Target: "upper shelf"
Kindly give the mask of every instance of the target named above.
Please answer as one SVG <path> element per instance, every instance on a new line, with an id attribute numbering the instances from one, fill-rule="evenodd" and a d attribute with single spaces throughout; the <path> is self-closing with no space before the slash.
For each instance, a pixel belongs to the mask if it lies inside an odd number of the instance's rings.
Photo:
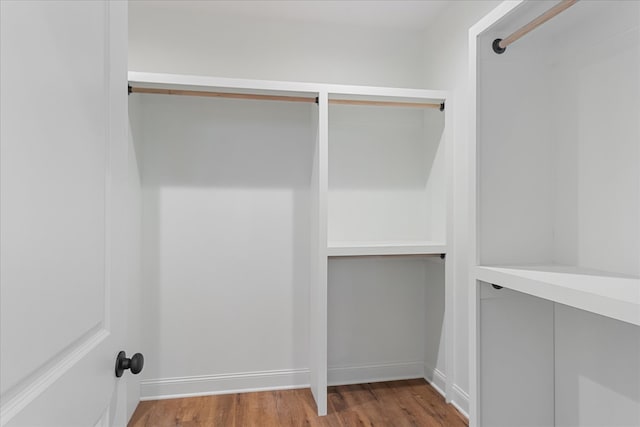
<path id="1" fill-rule="evenodd" d="M 640 279 L 638 278 L 576 267 L 551 265 L 553 266 L 479 266 L 475 268 L 476 279 L 538 297 L 636 325 L 640 327 Z"/>
<path id="2" fill-rule="evenodd" d="M 320 92 L 333 94 L 333 98 L 345 99 L 367 97 L 380 100 L 390 98 L 394 100 L 418 100 L 440 102 L 446 100 L 447 92 L 438 90 L 414 89 L 328 84 L 303 82 L 238 79 L 204 76 L 185 75 L 129 71 L 128 76 L 129 84 L 138 87 L 161 89 L 208 91 L 214 91 L 234 93 L 247 93 L 271 95 L 315 96 Z"/>
<path id="3" fill-rule="evenodd" d="M 328 249 L 328 256 L 332 257 L 351 256 L 402 255 L 438 255 L 446 253 L 446 245 L 440 242 L 424 241 L 405 241 L 401 242 L 329 242 Z"/>

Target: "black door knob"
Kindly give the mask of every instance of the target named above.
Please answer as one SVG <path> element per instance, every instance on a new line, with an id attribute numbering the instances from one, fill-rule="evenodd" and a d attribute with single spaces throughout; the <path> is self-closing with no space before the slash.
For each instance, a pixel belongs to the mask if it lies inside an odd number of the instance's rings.
<path id="1" fill-rule="evenodd" d="M 120 351 L 117 357 L 115 369 L 115 373 L 116 377 L 121 377 L 125 369 L 130 369 L 132 374 L 137 374 L 141 372 L 143 368 L 144 364 L 144 358 L 142 354 L 138 353 L 134 354 L 131 358 L 127 358 L 125 351 Z"/>

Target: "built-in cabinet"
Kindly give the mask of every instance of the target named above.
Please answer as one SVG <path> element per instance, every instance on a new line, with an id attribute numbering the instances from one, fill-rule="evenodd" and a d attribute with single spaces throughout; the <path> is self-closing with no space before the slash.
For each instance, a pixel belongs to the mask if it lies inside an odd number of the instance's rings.
<path id="1" fill-rule="evenodd" d="M 450 274 L 453 260 L 445 259 L 450 233 L 450 146 L 447 136 L 446 92 L 437 91 L 243 80 L 130 72 L 130 117 L 141 143 L 143 187 L 143 277 L 150 298 L 146 305 L 149 330 L 159 330 L 160 337 L 148 337 L 150 359 L 146 381 L 142 381 L 143 398 L 209 393 L 310 384 L 320 415 L 327 413 L 327 385 L 422 377 L 434 382 L 446 394 L 451 388 L 447 359 L 452 358 L 445 316 L 451 315 Z M 288 309 L 239 316 L 245 306 L 258 302 L 266 308 L 273 301 Z M 416 314 L 399 319 L 375 308 L 382 300 L 390 312 L 404 311 Z M 213 372 L 206 367 L 213 357 L 232 372 Z M 190 355 L 188 366 L 175 363 L 186 350 Z M 231 337 L 225 332 L 231 321 L 240 332 Z M 219 351 L 212 357 L 212 339 Z"/>
<path id="2" fill-rule="evenodd" d="M 474 150 L 473 254 L 471 269 L 471 424 L 481 426 L 640 426 L 640 126 L 640 1 L 580 1 L 498 54 L 492 48 L 495 39 L 504 38 L 553 6 L 555 2 L 505 2 L 470 30 L 473 117 L 471 133 Z"/>

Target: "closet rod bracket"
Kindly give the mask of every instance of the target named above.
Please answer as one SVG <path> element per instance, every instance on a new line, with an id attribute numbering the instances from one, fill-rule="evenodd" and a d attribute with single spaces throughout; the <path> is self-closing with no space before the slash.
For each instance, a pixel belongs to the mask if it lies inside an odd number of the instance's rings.
<path id="1" fill-rule="evenodd" d="M 497 290 L 499 290 L 503 289 L 503 287 L 495 284 L 492 284 L 492 287 Z"/>
<path id="2" fill-rule="evenodd" d="M 501 47 L 500 45 L 500 41 L 501 43 L 502 39 L 498 38 L 494 40 L 492 44 L 493 51 L 497 54 L 501 54 L 505 52 L 506 51 L 506 47 Z"/>
<path id="3" fill-rule="evenodd" d="M 131 85 L 128 85 L 128 95 L 131 95 L 133 93 L 133 89 Z"/>
<path id="4" fill-rule="evenodd" d="M 439 110 L 442 111 L 446 110 L 445 109 L 445 104 L 443 101 L 440 105 L 440 106 Z"/>

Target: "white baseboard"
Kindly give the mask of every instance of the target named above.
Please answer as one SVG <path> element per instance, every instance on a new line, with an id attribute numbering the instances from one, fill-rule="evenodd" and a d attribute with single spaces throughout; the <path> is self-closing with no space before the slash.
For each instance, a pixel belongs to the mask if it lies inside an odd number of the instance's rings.
<path id="1" fill-rule="evenodd" d="M 470 398 L 469 394 L 459 387 L 458 385 L 454 384 L 453 387 L 453 397 L 451 403 L 457 409 L 469 420 L 469 404 Z"/>
<path id="2" fill-rule="evenodd" d="M 217 375 L 184 377 L 153 379 L 141 381 L 141 400 L 152 400 L 211 395 L 272 390 L 303 388 L 309 387 L 309 369 L 295 369 L 293 370 L 277 370 Z"/>
<path id="3" fill-rule="evenodd" d="M 421 361 L 405 362 L 370 365 L 338 366 L 328 367 L 328 385 L 336 385 L 355 384 L 420 378 L 424 378 L 424 363 Z"/>
<path id="4" fill-rule="evenodd" d="M 425 364 L 425 373 L 424 377 L 426 381 L 438 391 L 442 396 L 446 398 L 446 391 L 445 393 L 446 385 L 446 376 L 439 370 L 435 368 L 431 368 Z"/>
<path id="5" fill-rule="evenodd" d="M 469 394 L 462 389 L 458 385 L 454 384 L 453 387 L 453 395 L 449 397 L 450 403 L 468 419 L 469 417 Z M 431 368 L 425 365 L 425 380 L 431 384 L 442 396 L 446 398 L 445 388 L 446 390 L 446 377 L 439 369 Z"/>
<path id="6" fill-rule="evenodd" d="M 278 370 L 216 375 L 153 379 L 141 381 L 141 401 L 245 392 L 302 388 L 309 387 L 309 369 L 297 369 L 295 370 Z M 334 367 L 328 368 L 328 381 L 329 385 L 355 384 L 419 378 L 423 378 L 433 386 L 440 394 L 445 395 L 446 376 L 440 370 L 426 367 L 422 361 L 371 365 Z M 458 386 L 454 384 L 451 402 L 458 410 L 468 418 L 469 402 L 469 395 Z"/>

